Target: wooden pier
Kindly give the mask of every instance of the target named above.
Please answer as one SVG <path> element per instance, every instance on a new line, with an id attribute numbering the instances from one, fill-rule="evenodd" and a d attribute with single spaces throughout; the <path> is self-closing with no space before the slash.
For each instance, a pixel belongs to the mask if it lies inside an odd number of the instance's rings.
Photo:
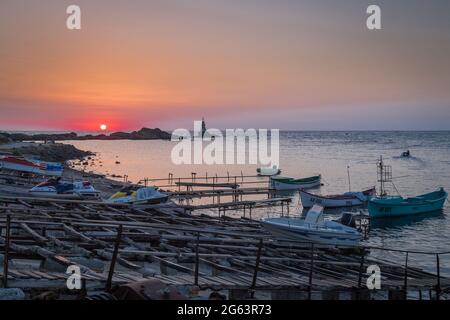
<path id="1" fill-rule="evenodd" d="M 156 278 L 167 285 L 196 286 L 202 291 L 216 291 L 234 299 L 254 297 L 313 299 L 339 298 L 341 292 L 350 293 L 354 299 L 368 299 L 375 293 L 365 288 L 366 270 L 369 265 L 378 265 L 381 270 L 381 292 L 385 292 L 387 298 L 406 297 L 400 293 L 418 292 L 420 298 L 445 298 L 450 288 L 450 280 L 439 272 L 435 273 L 425 272 L 407 261 L 406 265 L 372 257 L 370 252 L 378 248 L 328 248 L 306 243 L 281 242 L 274 239 L 255 221 L 247 219 L 234 219 L 226 216 L 216 217 L 200 214 L 188 214 L 185 209 L 174 204 L 135 207 L 127 205 L 114 205 L 91 201 L 57 200 L 11 197 L 0 197 L 0 251 L 5 258 L 0 278 L 3 286 L 45 291 L 52 290 L 66 291 L 67 267 L 74 264 L 81 268 L 83 283 L 88 295 L 92 291 L 108 291 L 118 285 Z"/>

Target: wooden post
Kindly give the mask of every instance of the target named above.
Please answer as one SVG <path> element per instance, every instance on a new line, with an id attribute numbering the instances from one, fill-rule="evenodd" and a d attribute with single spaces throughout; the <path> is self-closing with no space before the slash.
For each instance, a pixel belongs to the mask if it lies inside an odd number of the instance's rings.
<path id="1" fill-rule="evenodd" d="M 10 231 L 11 219 L 10 215 L 7 215 L 6 223 L 5 248 L 4 258 L 3 273 L 3 287 L 7 289 L 8 272 L 8 268 L 9 264 L 8 259 L 9 261 L 10 238 Z"/>
<path id="2" fill-rule="evenodd" d="M 309 275 L 308 290 L 308 300 L 311 300 L 312 294 L 312 285 L 313 277 L 314 259 L 314 243 L 311 243 L 311 252 L 310 269 Z"/>
<path id="3" fill-rule="evenodd" d="M 358 279 L 358 288 L 361 288 L 362 284 L 362 276 L 364 267 L 365 253 L 364 249 L 361 249 L 361 254 L 360 265 Z"/>
<path id="4" fill-rule="evenodd" d="M 404 282 L 404 292 L 405 296 L 404 299 L 407 300 L 407 294 L 408 290 L 407 286 L 408 282 L 408 258 L 409 252 L 406 252 L 405 265 Z"/>
<path id="5" fill-rule="evenodd" d="M 122 231 L 122 225 L 119 225 L 113 253 L 111 262 L 108 276 L 105 290 L 108 292 L 111 291 L 112 285 L 112 280 L 114 272 L 116 262 L 118 254 L 119 246 L 121 241 Z"/>
<path id="6" fill-rule="evenodd" d="M 253 277 L 252 282 L 252 284 L 250 288 L 251 292 L 250 293 L 250 297 L 253 298 L 254 296 L 256 286 L 257 282 L 257 278 L 260 261 L 261 254 L 263 245 L 263 239 L 261 238 L 259 242 L 256 260 Z"/>
<path id="7" fill-rule="evenodd" d="M 199 231 L 197 234 L 196 247 L 195 264 L 195 268 L 194 283 L 197 287 L 198 286 L 199 278 L 199 238 L 200 236 Z"/>
<path id="8" fill-rule="evenodd" d="M 436 254 L 436 258 L 437 272 L 437 277 L 436 294 L 436 300 L 440 300 L 441 287 L 440 278 L 440 263 L 439 254 Z"/>

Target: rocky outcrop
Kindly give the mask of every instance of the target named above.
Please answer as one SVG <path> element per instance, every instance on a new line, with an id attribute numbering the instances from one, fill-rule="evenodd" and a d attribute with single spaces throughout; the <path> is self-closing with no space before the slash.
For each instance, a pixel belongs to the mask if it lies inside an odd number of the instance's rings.
<path id="1" fill-rule="evenodd" d="M 172 135 L 158 128 L 153 129 L 149 128 L 143 128 L 138 131 L 129 132 L 115 132 L 108 135 L 103 134 L 95 135 L 84 135 L 80 136 L 73 132 L 72 133 L 54 134 L 35 134 L 29 135 L 21 133 L 1 133 L 6 138 L 15 141 L 51 141 L 74 140 L 170 140 Z"/>
<path id="2" fill-rule="evenodd" d="M 4 144 L 9 143 L 12 141 L 11 138 L 10 138 L 7 136 L 3 134 L 0 134 L 0 144 Z"/>
<path id="3" fill-rule="evenodd" d="M 28 145 L 17 148 L 13 148 L 8 151 L 16 155 L 31 156 L 37 157 L 42 160 L 46 161 L 59 162 L 64 162 L 69 160 L 82 159 L 88 156 L 94 155 L 94 153 L 87 151 L 83 151 L 76 148 L 73 145 L 56 143 L 58 144 L 43 144 L 31 143 Z"/>

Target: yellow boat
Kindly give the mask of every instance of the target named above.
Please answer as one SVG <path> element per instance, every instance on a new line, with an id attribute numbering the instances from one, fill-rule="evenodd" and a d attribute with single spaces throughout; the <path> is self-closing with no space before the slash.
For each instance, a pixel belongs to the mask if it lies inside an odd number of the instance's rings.
<path id="1" fill-rule="evenodd" d="M 129 186 L 122 189 L 118 192 L 114 194 L 107 200 L 104 202 L 111 203 L 118 203 L 141 204 L 157 204 L 167 202 L 169 195 L 160 192 L 154 187 L 140 187 Z"/>

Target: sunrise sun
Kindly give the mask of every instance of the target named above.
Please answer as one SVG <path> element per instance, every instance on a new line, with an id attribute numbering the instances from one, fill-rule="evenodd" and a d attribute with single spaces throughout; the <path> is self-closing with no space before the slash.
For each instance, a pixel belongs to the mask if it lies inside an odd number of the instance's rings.
<path id="1" fill-rule="evenodd" d="M 101 130 L 104 131 L 107 129 L 107 125 L 103 124 L 101 124 L 100 127 Z"/>

